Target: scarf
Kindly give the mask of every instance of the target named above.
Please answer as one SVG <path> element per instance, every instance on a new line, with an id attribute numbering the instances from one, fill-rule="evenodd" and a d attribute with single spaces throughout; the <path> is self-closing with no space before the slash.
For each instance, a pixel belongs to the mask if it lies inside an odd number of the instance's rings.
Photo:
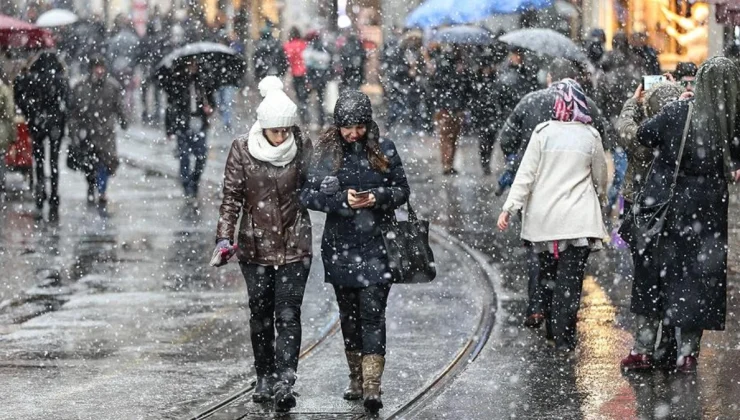
<path id="1" fill-rule="evenodd" d="M 592 120 L 586 97 L 581 87 L 576 81 L 567 78 L 553 84 L 551 88 L 556 94 L 556 98 L 553 110 L 553 119 L 565 122 L 579 122 L 585 124 L 590 124 Z"/>
<path id="2" fill-rule="evenodd" d="M 293 161 L 297 153 L 297 147 L 295 137 L 292 133 L 288 139 L 278 146 L 273 146 L 263 134 L 263 130 L 259 122 L 255 122 L 250 131 L 248 137 L 248 149 L 250 154 L 259 161 L 266 162 L 278 167 L 285 167 Z"/>

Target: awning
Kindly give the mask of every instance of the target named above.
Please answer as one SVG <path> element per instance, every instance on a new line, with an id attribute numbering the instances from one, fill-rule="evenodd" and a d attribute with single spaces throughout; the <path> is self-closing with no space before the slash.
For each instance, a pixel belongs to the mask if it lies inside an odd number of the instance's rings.
<path id="1" fill-rule="evenodd" d="M 716 9 L 715 13 L 716 21 L 721 24 L 726 25 L 740 26 L 740 0 L 710 0 L 709 3 L 715 4 Z"/>
<path id="2" fill-rule="evenodd" d="M 548 7 L 552 4 L 552 0 L 468 0 L 464 1 L 454 0 L 428 0 L 408 15 L 405 23 L 406 27 L 428 28 L 440 26 L 470 23 L 482 20 L 492 15 L 518 13 L 530 8 L 538 9 Z"/>

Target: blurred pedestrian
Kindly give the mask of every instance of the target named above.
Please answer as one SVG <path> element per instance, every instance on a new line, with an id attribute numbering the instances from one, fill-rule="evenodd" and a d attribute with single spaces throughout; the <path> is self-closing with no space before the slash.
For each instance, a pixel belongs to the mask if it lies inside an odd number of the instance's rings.
<path id="1" fill-rule="evenodd" d="M 539 260 L 539 282 L 543 286 L 539 297 L 545 318 L 548 339 L 553 340 L 556 348 L 563 351 L 572 351 L 576 345 L 576 316 L 579 306 L 587 259 L 592 251 L 602 249 L 602 239 L 607 236 L 601 210 L 606 200 L 607 176 L 606 158 L 599 133 L 593 126 L 586 97 L 579 85 L 573 79 L 565 79 L 554 84 L 551 89 L 557 96 L 552 114 L 553 120 L 537 125 L 527 147 L 515 179 L 498 221 L 498 227 L 502 230 L 507 229 L 512 215 L 522 212 L 522 239 L 531 242 Z"/>
<path id="2" fill-rule="evenodd" d="M 297 404 L 292 389 L 295 382 L 301 341 L 301 305 L 311 264 L 312 246 L 311 223 L 308 212 L 300 203 L 300 192 L 306 178 L 313 147 L 308 138 L 304 138 L 298 124 L 297 107 L 283 91 L 282 81 L 273 76 L 269 76 L 259 83 L 260 92 L 264 98 L 257 109 L 257 119 L 247 135 L 233 141 L 224 172 L 223 198 L 217 230 L 217 249 L 233 250 L 232 245 L 237 238 L 239 242 L 236 252 L 249 294 L 251 344 L 254 352 L 254 363 L 258 378 L 252 398 L 257 403 L 269 402 L 274 396 L 276 410 L 281 412 L 290 410 Z M 237 233 L 237 222 L 241 216 L 242 221 Z"/>
<path id="3" fill-rule="evenodd" d="M 141 87 L 142 120 L 144 123 L 161 122 L 161 97 L 162 93 L 159 85 L 151 80 L 151 74 L 156 66 L 170 50 L 169 37 L 164 30 L 161 19 L 155 19 L 147 25 L 147 31 L 138 46 L 137 62 L 142 72 Z M 149 93 L 152 92 L 153 106 L 150 106 Z"/>
<path id="4" fill-rule="evenodd" d="M 601 67 L 601 62 L 604 56 L 605 52 L 606 35 L 603 29 L 599 28 L 595 28 L 590 32 L 589 36 L 585 42 L 584 48 L 588 59 L 591 65 L 597 68 Z"/>
<path id="5" fill-rule="evenodd" d="M 314 31 L 307 34 L 308 43 L 303 55 L 307 73 L 306 75 L 309 89 L 309 94 L 314 91 L 317 97 L 318 111 L 318 123 L 319 127 L 323 127 L 327 122 L 325 117 L 324 104 L 323 105 L 327 84 L 331 78 L 332 57 L 320 32 Z"/>
<path id="6" fill-rule="evenodd" d="M 657 75 L 661 74 L 661 70 L 657 50 L 648 44 L 648 35 L 644 32 L 636 32 L 631 35 L 630 42 L 631 48 L 641 60 L 642 68 L 641 75 Z"/>
<path id="7" fill-rule="evenodd" d="M 16 141 L 16 134 L 15 117 L 16 113 L 12 87 L 7 79 L 7 74 L 4 70 L 0 70 L 0 195 L 4 194 L 5 190 L 6 173 L 7 169 L 5 161 L 5 156 L 11 144 Z"/>
<path id="8" fill-rule="evenodd" d="M 637 325 L 633 350 L 621 363 L 623 369 L 644 368 L 653 365 L 653 345 L 659 326 L 677 328 L 678 346 L 677 368 L 679 372 L 692 373 L 696 370 L 703 330 L 723 330 L 725 326 L 727 278 L 728 222 L 728 184 L 740 180 L 740 147 L 734 139 L 739 136 L 738 121 L 740 89 L 740 71 L 729 58 L 716 57 L 704 62 L 697 74 L 694 100 L 672 102 L 659 113 L 641 125 L 636 134 L 637 140 L 643 145 L 657 150 L 658 154 L 636 206 L 635 214 L 653 217 L 652 209 L 666 208 L 663 224 L 657 224 L 655 237 L 642 229 L 638 238 L 656 247 L 653 252 L 654 264 L 660 275 L 644 279 L 647 283 L 633 290 L 631 311 L 645 319 Z"/>
<path id="9" fill-rule="evenodd" d="M 373 121 L 370 100 L 364 93 L 346 89 L 339 96 L 334 113 L 334 126 L 324 132 L 318 143 L 316 157 L 302 194 L 302 203 L 310 209 L 327 213 L 322 243 L 322 257 L 324 264 L 326 281 L 334 286 L 340 313 L 341 326 L 351 381 L 343 396 L 346 400 L 363 399 L 365 408 L 373 414 L 383 407 L 381 399 L 381 378 L 384 370 L 386 349 L 386 306 L 391 287 L 389 267 L 383 237 L 383 229 L 395 220 L 394 210 L 407 202 L 410 192 L 400 156 L 393 142 L 380 138 L 378 125 Z"/>
<path id="10" fill-rule="evenodd" d="M 235 100 L 239 87 L 229 84 L 219 87 L 218 92 L 218 99 L 217 103 L 223 126 L 227 133 L 234 133 L 233 115 Z M 242 56 L 246 53 L 246 47 L 242 41 L 238 37 L 234 31 L 229 31 L 226 40 L 228 46 Z"/>
<path id="11" fill-rule="evenodd" d="M 308 94 L 307 81 L 306 77 L 307 73 L 306 65 L 303 54 L 307 47 L 307 43 L 302 37 L 298 28 L 292 27 L 290 30 L 290 37 L 289 41 L 285 43 L 284 48 L 287 59 L 289 63 L 293 85 L 299 111 L 300 118 L 303 125 L 307 124 L 309 119 L 307 106 Z"/>
<path id="12" fill-rule="evenodd" d="M 165 127 L 168 137 L 177 142 L 177 153 L 180 163 L 180 177 L 186 198 L 197 198 L 200 178 L 204 170 L 207 158 L 207 134 L 210 126 L 209 118 L 213 111 L 214 95 L 214 89 L 209 82 L 207 75 L 201 74 L 198 64 L 195 60 L 184 60 L 173 71 L 173 76 L 168 80 L 162 80 L 163 88 L 167 95 L 167 107 L 165 117 Z M 191 167 L 191 157 L 195 159 Z"/>
<path id="13" fill-rule="evenodd" d="M 443 175 L 457 175 L 458 171 L 454 167 L 454 160 L 466 108 L 471 91 L 471 77 L 464 54 L 460 47 L 452 44 L 444 44 L 430 50 L 431 69 L 430 76 L 430 91 L 428 95 L 433 102 L 434 112 L 434 125 L 440 140 L 440 147 Z"/>
<path id="14" fill-rule="evenodd" d="M 36 178 L 35 183 L 34 198 L 39 217 L 47 199 L 45 169 L 46 141 L 48 138 L 51 189 L 48 199 L 50 217 L 57 216 L 60 202 L 59 195 L 59 157 L 61 142 L 65 132 L 67 115 L 67 103 L 69 91 L 69 83 L 65 69 L 57 55 L 51 52 L 42 52 L 33 59 L 27 72 L 21 74 L 15 79 L 14 94 L 16 103 L 26 119 L 33 145 L 33 153 Z"/>
<path id="15" fill-rule="evenodd" d="M 285 74 L 288 68 L 288 62 L 283 47 L 278 39 L 273 36 L 272 31 L 268 25 L 261 32 L 260 37 L 255 46 L 254 56 L 253 54 L 255 76 L 256 80 L 261 80 L 269 75 L 273 75 L 282 78 Z"/>
<path id="16" fill-rule="evenodd" d="M 352 90 L 359 90 L 365 81 L 365 69 L 367 58 L 365 49 L 359 36 L 351 31 L 347 36 L 344 44 L 339 52 L 341 68 L 341 82 L 342 88 L 346 88 Z"/>
<path id="17" fill-rule="evenodd" d="M 108 72 L 105 57 L 93 55 L 90 59 L 90 70 L 88 75 L 73 86 L 69 102 L 70 124 L 70 135 L 77 138 L 82 162 L 78 162 L 83 169 L 87 183 L 87 200 L 90 204 L 94 203 L 96 190 L 98 195 L 98 203 L 102 206 L 107 205 L 107 187 L 110 176 L 114 175 L 119 165 L 115 127 L 118 122 L 123 129 L 127 129 L 130 117 L 124 104 L 124 89 Z"/>

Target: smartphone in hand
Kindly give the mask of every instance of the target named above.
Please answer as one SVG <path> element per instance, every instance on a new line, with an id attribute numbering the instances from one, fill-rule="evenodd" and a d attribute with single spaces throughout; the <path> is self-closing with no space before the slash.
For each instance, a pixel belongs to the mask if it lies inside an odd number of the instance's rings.
<path id="1" fill-rule="evenodd" d="M 370 189 L 365 191 L 359 191 L 354 193 L 355 197 L 363 199 L 368 197 L 371 193 Z"/>
<path id="2" fill-rule="evenodd" d="M 654 85 L 661 82 L 665 82 L 667 80 L 665 76 L 663 75 L 647 75 L 642 77 L 643 81 L 642 83 L 643 85 L 643 90 L 646 91 L 650 90 Z"/>

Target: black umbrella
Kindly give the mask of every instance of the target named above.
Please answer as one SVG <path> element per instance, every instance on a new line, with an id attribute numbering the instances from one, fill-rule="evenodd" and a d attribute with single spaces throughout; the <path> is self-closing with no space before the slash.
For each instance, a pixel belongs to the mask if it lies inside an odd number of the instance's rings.
<path id="1" fill-rule="evenodd" d="M 502 42 L 511 45 L 554 57 L 559 57 L 575 61 L 586 61 L 587 59 L 582 49 L 571 40 L 558 32 L 549 29 L 535 28 L 530 28 L 512 31 L 498 38 Z"/>
<path id="2" fill-rule="evenodd" d="M 201 74 L 207 76 L 208 81 L 214 88 L 226 85 L 239 85 L 246 71 L 246 63 L 243 57 L 233 49 L 221 44 L 208 42 L 199 42 L 186 45 L 173 51 L 162 59 L 155 69 L 153 75 L 153 79 L 161 83 L 177 76 L 175 71 L 190 60 L 196 60 Z"/>

